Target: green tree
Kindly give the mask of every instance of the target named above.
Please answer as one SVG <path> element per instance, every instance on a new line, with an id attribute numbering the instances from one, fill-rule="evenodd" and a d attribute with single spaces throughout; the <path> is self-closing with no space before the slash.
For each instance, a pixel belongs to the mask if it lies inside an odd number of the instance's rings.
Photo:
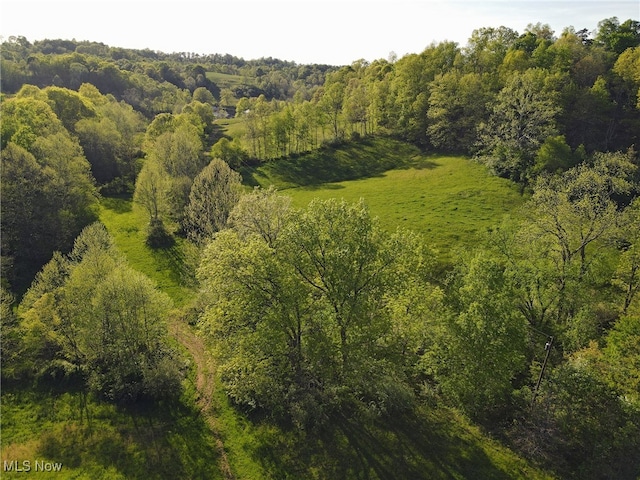
<path id="1" fill-rule="evenodd" d="M 239 142 L 234 141 L 230 141 L 226 138 L 221 138 L 211 147 L 210 154 L 211 158 L 218 158 L 224 161 L 232 168 L 237 169 L 244 165 L 248 158 L 248 154 L 242 147 Z"/>
<path id="2" fill-rule="evenodd" d="M 414 236 L 401 232 L 391 235 L 384 233 L 370 217 L 365 205 L 334 201 L 315 201 L 304 211 L 284 213 L 276 218 L 270 210 L 274 203 L 282 205 L 275 193 L 257 192 L 233 213 L 232 230 L 220 232 L 205 250 L 199 273 L 208 307 L 203 318 L 203 326 L 213 337 L 218 348 L 224 386 L 234 400 L 247 406 L 265 408 L 275 415 L 284 415 L 302 424 L 321 421 L 328 411 L 347 404 L 384 411 L 402 407 L 412 396 L 406 377 L 407 336 L 412 330 L 404 321 L 395 328 L 393 312 L 399 312 L 407 304 L 406 289 L 417 278 L 423 279 L 431 258 Z M 406 335 L 402 339 L 395 335 L 400 330 Z M 239 217 L 246 211 L 250 218 Z"/>
<path id="3" fill-rule="evenodd" d="M 637 198 L 623 211 L 621 236 L 624 247 L 615 273 L 612 282 L 624 292 L 624 296 L 622 312 L 626 315 L 632 305 L 640 288 L 640 230 L 638 227 L 640 224 L 640 200 Z"/>
<path id="4" fill-rule="evenodd" d="M 78 121 L 88 118 L 92 118 L 96 116 L 95 107 L 77 92 L 63 88 L 52 86 L 42 90 L 47 96 L 48 100 L 51 105 L 54 112 L 68 131 L 75 133 L 75 126 Z"/>
<path id="5" fill-rule="evenodd" d="M 147 133 L 148 140 L 147 155 L 160 165 L 166 173 L 167 181 L 166 203 L 167 207 L 166 215 L 172 220 L 178 224 L 182 222 L 193 180 L 206 164 L 203 151 L 202 132 L 198 117 L 188 114 L 184 115 L 153 120 Z M 195 118 L 197 125 L 193 123 Z"/>
<path id="6" fill-rule="evenodd" d="M 469 70 L 478 73 L 486 73 L 497 72 L 498 68 L 503 62 L 505 56 L 510 47 L 518 40 L 518 36 L 517 32 L 507 27 L 502 26 L 497 28 L 493 27 L 485 27 L 474 30 L 467 43 L 465 61 Z"/>
<path id="7" fill-rule="evenodd" d="M 146 398 L 165 398 L 174 396 L 181 390 L 175 355 L 168 346 L 165 319 L 171 305 L 169 298 L 156 290 L 150 280 L 127 266 L 123 256 L 118 252 L 104 226 L 97 223 L 84 229 L 75 242 L 73 250 L 65 257 L 58 254 L 44 267 L 23 299 L 19 311 L 25 336 L 25 354 L 33 358 L 39 376 L 51 375 L 62 381 L 65 376 L 83 380 L 89 389 L 110 401 L 130 403 Z"/>
<path id="8" fill-rule="evenodd" d="M 320 99 L 319 105 L 326 113 L 330 121 L 333 131 L 333 138 L 338 139 L 342 137 L 340 123 L 343 106 L 345 84 L 337 77 L 334 81 L 334 76 L 328 77 Z"/>
<path id="9" fill-rule="evenodd" d="M 442 328 L 431 350 L 425 356 L 424 362 L 428 372 L 433 373 L 444 394 L 457 406 L 469 414 L 472 418 L 482 420 L 506 413 L 515 385 L 515 378 L 524 372 L 527 331 L 525 319 L 516 307 L 508 278 L 503 265 L 490 255 L 480 252 L 461 265 L 451 301 L 457 313 L 442 320 Z"/>
<path id="10" fill-rule="evenodd" d="M 216 232 L 224 228 L 230 213 L 239 200 L 241 192 L 241 175 L 229 167 L 227 163 L 219 159 L 214 159 L 195 177 L 189 196 L 189 202 L 186 207 L 184 227 L 188 237 L 197 244 L 201 245 L 210 240 Z"/>
<path id="11" fill-rule="evenodd" d="M 533 167 L 533 175 L 537 174 L 541 172 L 556 173 L 566 170 L 574 165 L 579 159 L 574 154 L 569 146 L 566 142 L 565 137 L 560 135 L 548 137 L 541 146 L 535 156 L 535 163 Z"/>
<path id="12" fill-rule="evenodd" d="M 560 474 L 569 478 L 634 478 L 637 474 L 640 464 L 635 453 L 640 446 L 640 412 L 623 398 L 619 389 L 608 384 L 602 374 L 598 365 L 603 359 L 593 343 L 589 348 L 574 354 L 550 373 L 539 406 L 534 412 L 535 421 L 543 426 L 543 434 L 534 440 L 534 447 L 542 457 L 559 466 Z"/>
<path id="13" fill-rule="evenodd" d="M 2 254 L 5 261 L 12 257 L 13 266 L 8 276 L 17 284 L 13 287 L 24 288 L 38 270 L 50 257 L 54 250 L 68 250 L 76 236 L 84 226 L 95 219 L 96 192 L 87 162 L 78 143 L 65 129 L 47 104 L 33 97 L 27 96 L 9 100 L 2 103 L 2 157 L 3 169 L 2 180 Z"/>
<path id="14" fill-rule="evenodd" d="M 75 130 L 83 149 L 85 155 L 91 166 L 92 173 L 94 177 L 99 184 L 105 184 L 115 179 L 119 175 L 118 160 L 118 147 L 121 141 L 121 138 L 115 123 L 108 118 L 96 119 L 83 119 L 77 122 L 75 126 Z"/>
<path id="15" fill-rule="evenodd" d="M 172 241 L 170 236 L 166 229 L 164 221 L 166 215 L 169 210 L 169 205 L 168 200 L 170 189 L 170 179 L 160 163 L 154 158 L 149 158 L 146 161 L 137 179 L 133 198 L 135 202 L 143 206 L 147 211 L 149 215 L 149 228 L 147 238 L 147 243 L 152 246 L 157 247 L 169 245 Z"/>
<path id="16" fill-rule="evenodd" d="M 46 136 L 63 131 L 64 127 L 48 104 L 40 98 L 34 98 L 30 96 L 22 96 L 19 92 L 16 98 L 2 102 L 3 121 L 0 127 L 2 145 L 3 149 L 10 141 L 28 150 L 39 136 Z M 23 90 L 27 90 L 26 86 Z"/>
<path id="17" fill-rule="evenodd" d="M 619 235 L 618 227 L 625 216 L 615 201 L 616 196 L 623 195 L 631 188 L 630 179 L 636 169 L 628 154 L 600 154 L 591 165 L 583 163 L 557 176 L 541 176 L 535 186 L 532 197 L 524 209 L 525 221 L 514 233 L 499 232 L 495 241 L 506 257 L 520 309 L 532 326 L 554 334 L 562 347 L 569 351 L 575 351 L 599 336 L 606 318 L 595 314 L 593 310 L 600 297 L 600 310 L 607 302 L 599 294 L 603 275 L 610 276 L 605 267 L 606 245 Z"/>
<path id="18" fill-rule="evenodd" d="M 246 239 L 255 234 L 259 235 L 270 247 L 274 248 L 279 236 L 287 222 L 291 209 L 291 197 L 280 195 L 274 187 L 270 186 L 267 190 L 257 187 L 249 194 L 241 196 L 237 204 L 230 213 L 228 220 L 229 226 L 237 232 L 241 238 Z"/>
<path id="19" fill-rule="evenodd" d="M 431 144 L 439 149 L 451 152 L 472 152 L 478 139 L 478 125 L 488 118 L 489 101 L 492 97 L 485 79 L 479 74 L 472 73 L 462 74 L 456 71 L 451 71 L 435 78 L 431 85 L 431 94 L 429 98 L 429 109 L 427 113 L 429 124 L 427 130 Z"/>
<path id="20" fill-rule="evenodd" d="M 629 48 L 640 46 L 640 21 L 628 19 L 621 24 L 616 16 L 599 21 L 595 41 L 603 46 L 608 50 L 612 51 L 619 55 Z"/>
<path id="21" fill-rule="evenodd" d="M 640 47 L 626 49 L 618 58 L 612 70 L 631 86 L 630 90 L 635 91 L 636 99 L 636 108 L 640 109 Z"/>
<path id="22" fill-rule="evenodd" d="M 193 93 L 193 100 L 199 102 L 212 106 L 217 104 L 216 100 L 212 93 L 205 87 L 197 87 Z"/>
<path id="23" fill-rule="evenodd" d="M 515 73 L 498 95 L 489 122 L 481 128 L 481 141 L 484 151 L 484 161 L 499 174 L 520 182 L 525 182 L 533 161 L 534 156 L 546 138 L 556 133 L 555 118 L 558 111 L 553 95 L 545 87 L 546 72 L 538 69 L 531 69 L 521 73 Z"/>

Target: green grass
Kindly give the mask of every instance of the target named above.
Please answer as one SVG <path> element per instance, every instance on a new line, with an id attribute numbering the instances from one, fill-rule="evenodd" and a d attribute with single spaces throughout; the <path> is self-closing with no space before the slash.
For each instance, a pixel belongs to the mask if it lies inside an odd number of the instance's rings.
<path id="1" fill-rule="evenodd" d="M 490 175 L 486 168 L 464 157 L 430 156 L 422 154 L 415 148 L 401 142 L 379 138 L 337 149 L 326 149 L 320 152 L 291 159 L 271 162 L 244 174 L 248 181 L 265 187 L 272 184 L 291 197 L 295 207 L 304 207 L 313 199 L 343 198 L 348 201 L 357 201 L 363 197 L 373 216 L 378 217 L 382 227 L 390 231 L 400 226 L 421 233 L 427 242 L 447 257 L 451 248 L 475 246 L 488 230 L 500 222 L 504 215 L 513 214 L 526 198 L 520 195 L 516 186 L 507 180 Z"/>
<path id="2" fill-rule="evenodd" d="M 206 72 L 206 77 L 217 85 L 221 88 L 228 88 L 233 89 L 245 85 L 254 85 L 250 81 L 249 84 L 244 76 L 240 75 L 229 74 L 217 72 Z"/>
<path id="3" fill-rule="evenodd" d="M 269 421 L 251 420 L 234 410 L 222 395 L 218 400 L 224 408 L 219 412 L 226 449 L 237 479 L 249 480 L 254 479 L 346 480 L 429 479 L 552 479 L 551 475 L 533 466 L 504 446 L 482 434 L 480 430 L 454 411 L 440 407 L 422 407 L 386 418 L 373 417 L 365 420 L 340 416 L 318 431 L 306 434 L 296 430 L 280 428 Z"/>
<path id="4" fill-rule="evenodd" d="M 182 238 L 176 238 L 176 244 L 169 248 L 152 249 L 145 244 L 147 233 L 148 216 L 142 208 L 128 197 L 118 198 L 106 197 L 101 200 L 100 221 L 105 225 L 115 241 L 116 245 L 126 256 L 130 265 L 135 269 L 143 273 L 153 280 L 161 290 L 168 294 L 178 306 L 185 304 L 193 296 L 193 290 L 188 286 L 191 281 L 194 260 L 190 252 L 189 246 Z"/>
<path id="5" fill-rule="evenodd" d="M 140 405 L 133 409 L 121 408 L 86 397 L 76 391 L 62 391 L 57 388 L 36 388 L 15 385 L 10 388 L 2 388 L 2 443 L 0 465 L 4 466 L 4 461 L 31 461 L 32 472 L 1 472 L 2 479 L 23 478 L 31 473 L 42 479 L 124 479 L 207 478 L 217 479 L 222 478 L 218 468 L 218 456 L 214 440 L 198 411 L 193 407 L 195 391 L 187 388 L 179 401 L 153 405 Z M 58 473 L 35 472 L 35 460 L 59 463 L 63 466 Z"/>
<path id="6" fill-rule="evenodd" d="M 245 133 L 246 127 L 244 119 L 240 118 L 228 118 L 224 119 L 219 119 L 215 120 L 215 124 L 220 128 L 220 132 L 224 135 L 234 138 L 238 138 L 242 137 Z"/>

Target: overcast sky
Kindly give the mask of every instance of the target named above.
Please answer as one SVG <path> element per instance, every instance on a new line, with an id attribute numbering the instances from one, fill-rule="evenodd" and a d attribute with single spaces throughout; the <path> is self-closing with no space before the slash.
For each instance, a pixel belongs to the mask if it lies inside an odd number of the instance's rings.
<path id="1" fill-rule="evenodd" d="M 528 24 L 539 22 L 549 24 L 558 36 L 566 26 L 595 30 L 600 20 L 616 16 L 621 22 L 627 19 L 640 20 L 640 0 L 566 0 L 544 1 L 516 0 L 371 0 L 279 1 L 211 0 L 207 1 L 113 0 L 56 1 L 0 0 L 0 34 L 5 40 L 10 36 L 24 36 L 30 41 L 55 38 L 98 41 L 112 46 L 157 50 L 165 52 L 227 53 L 248 59 L 271 57 L 303 63 L 349 64 L 358 59 L 372 60 L 388 57 L 391 51 L 401 57 L 408 53 L 418 53 L 431 43 L 450 40 L 464 46 L 475 28 L 506 26 L 522 33 Z"/>

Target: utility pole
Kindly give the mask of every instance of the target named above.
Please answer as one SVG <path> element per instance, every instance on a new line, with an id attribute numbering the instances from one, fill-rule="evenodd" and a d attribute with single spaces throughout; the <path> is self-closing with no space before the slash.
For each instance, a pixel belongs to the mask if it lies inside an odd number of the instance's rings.
<path id="1" fill-rule="evenodd" d="M 546 354 L 543 363 L 539 376 L 538 380 L 534 389 L 531 405 L 533 409 L 533 407 L 544 373 L 553 343 L 554 337 L 549 335 L 549 338 L 545 345 Z"/>

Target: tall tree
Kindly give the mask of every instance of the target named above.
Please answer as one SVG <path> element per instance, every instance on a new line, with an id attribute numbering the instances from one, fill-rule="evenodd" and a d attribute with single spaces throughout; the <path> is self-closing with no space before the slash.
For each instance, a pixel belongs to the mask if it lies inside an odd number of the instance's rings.
<path id="1" fill-rule="evenodd" d="M 481 128 L 481 140 L 485 154 L 484 161 L 499 174 L 521 182 L 525 182 L 535 154 L 547 137 L 555 133 L 555 119 L 558 109 L 553 94 L 545 86 L 546 71 L 538 69 L 531 69 L 521 73 L 517 73 L 512 76 L 507 84 L 498 94 L 489 122 Z"/>
<path id="2" fill-rule="evenodd" d="M 14 98 L 2 103 L 2 160 L 3 166 L 2 183 L 3 199 L 2 203 L 3 253 L 4 258 L 13 257 L 13 270 L 6 273 L 21 285 L 14 285 L 20 289 L 50 257 L 54 250 L 67 250 L 71 247 L 73 240 L 83 227 L 95 219 L 94 207 L 97 201 L 96 193 L 88 164 L 77 141 L 66 131 L 49 106 L 43 101 L 31 96 Z"/>
<path id="3" fill-rule="evenodd" d="M 412 279 L 424 275 L 430 257 L 414 236 L 401 232 L 391 235 L 384 233 L 370 217 L 365 205 L 334 201 L 314 201 L 308 209 L 286 215 L 283 229 L 273 236 L 280 222 L 267 211 L 278 196 L 254 195 L 250 210 L 243 207 L 252 217 L 238 221 L 241 210 L 234 211 L 233 230 L 220 232 L 205 250 L 199 273 L 208 307 L 203 320 L 204 328 L 213 335 L 219 348 L 223 381 L 232 398 L 245 405 L 267 408 L 273 413 L 290 417 L 301 422 L 320 421 L 327 411 L 345 404 L 368 405 L 384 410 L 402 406 L 411 396 L 401 356 L 408 343 L 394 334 L 400 331 L 410 333 L 411 328 L 394 328 L 393 312 L 407 299 L 392 301 L 403 295 Z"/>
<path id="4" fill-rule="evenodd" d="M 131 403 L 143 398 L 163 398 L 176 396 L 180 390 L 180 381 L 175 356 L 168 347 L 165 319 L 171 303 L 169 298 L 156 290 L 149 279 L 127 266 L 123 256 L 118 252 L 104 226 L 97 223 L 86 227 L 76 240 L 73 250 L 68 256 L 57 255 L 42 271 L 22 301 L 19 311 L 26 338 L 25 354 L 36 357 L 36 365 L 43 365 L 39 375 L 50 373 L 54 375 L 73 374 L 85 381 L 88 388 L 110 401 Z"/>
<path id="5" fill-rule="evenodd" d="M 291 209 L 291 197 L 278 194 L 277 190 L 272 185 L 267 189 L 255 188 L 251 193 L 241 196 L 238 202 L 229 215 L 228 223 L 231 228 L 238 232 L 241 238 L 245 239 L 254 234 L 259 235 L 269 246 L 273 248 L 288 219 Z"/>
<path id="6" fill-rule="evenodd" d="M 475 73 L 463 74 L 456 71 L 451 71 L 435 78 L 431 85 L 431 94 L 429 98 L 429 109 L 427 113 L 429 121 L 428 131 L 430 143 L 437 148 L 445 151 L 470 153 L 474 149 L 478 139 L 478 126 L 488 118 L 490 99 L 493 97 L 483 76 Z"/>
<path id="7" fill-rule="evenodd" d="M 225 227 L 230 213 L 240 198 L 241 192 L 241 175 L 229 167 L 227 163 L 219 159 L 213 159 L 195 178 L 189 196 L 189 201 L 185 210 L 185 229 L 189 238 L 196 243 L 201 245 L 211 239 L 215 233 Z"/>
<path id="8" fill-rule="evenodd" d="M 452 318 L 444 317 L 442 327 L 432 349 L 426 354 L 425 364 L 434 375 L 445 395 L 456 405 L 476 419 L 485 420 L 495 415 L 504 415 L 515 387 L 514 380 L 525 370 L 526 321 L 515 307 L 509 280 L 502 264 L 488 254 L 480 252 L 461 265 L 453 294 L 452 304 L 457 311 Z"/>

